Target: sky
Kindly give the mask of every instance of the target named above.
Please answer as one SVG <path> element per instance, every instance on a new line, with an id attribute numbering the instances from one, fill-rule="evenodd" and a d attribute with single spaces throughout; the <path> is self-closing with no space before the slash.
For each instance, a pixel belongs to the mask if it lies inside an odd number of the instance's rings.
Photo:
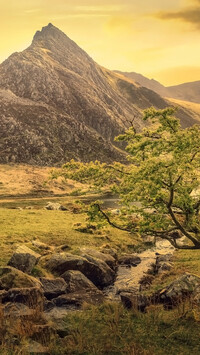
<path id="1" fill-rule="evenodd" d="M 0 48 L 0 63 L 14 52 L 20 51 L 29 46 L 35 33 L 50 22 L 64 32 L 80 46 L 99 64 L 109 69 L 140 73 L 150 78 L 154 78 L 166 86 L 179 84 L 184 82 L 200 80 L 200 0 L 68 0 L 0 0 L 0 31 L 1 35 Z"/>

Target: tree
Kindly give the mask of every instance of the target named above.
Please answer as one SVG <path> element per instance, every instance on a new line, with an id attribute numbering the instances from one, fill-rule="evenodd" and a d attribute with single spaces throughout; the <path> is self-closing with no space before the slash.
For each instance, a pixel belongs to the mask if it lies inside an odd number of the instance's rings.
<path id="1" fill-rule="evenodd" d="M 175 108 L 167 108 L 159 111 L 152 107 L 144 112 L 143 120 L 147 121 L 147 125 L 141 132 L 137 132 L 134 127 L 130 127 L 125 133 L 117 137 L 116 140 L 126 142 L 128 164 L 124 165 L 117 163 L 110 165 L 93 162 L 86 164 L 78 163 L 71 161 L 63 166 L 62 175 L 83 182 L 89 182 L 96 186 L 110 184 L 115 191 L 119 192 L 121 200 L 126 209 L 126 215 L 135 216 L 127 226 L 119 226 L 112 222 L 107 214 L 103 211 L 98 203 L 94 203 L 90 211 L 91 216 L 95 214 L 105 218 L 113 226 L 131 231 L 136 230 L 143 234 L 151 235 L 166 239 L 176 248 L 187 249 L 200 249 L 200 195 L 198 190 L 200 183 L 200 127 L 196 125 L 185 129 L 181 128 L 179 120 L 174 117 Z M 179 236 L 185 236 L 186 244 L 179 243 Z"/>

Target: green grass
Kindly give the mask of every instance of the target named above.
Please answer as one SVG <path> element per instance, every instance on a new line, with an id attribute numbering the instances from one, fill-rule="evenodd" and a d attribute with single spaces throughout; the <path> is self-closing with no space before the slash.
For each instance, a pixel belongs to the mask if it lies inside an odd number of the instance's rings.
<path id="1" fill-rule="evenodd" d="M 200 250 L 179 250 L 174 253 L 172 261 L 173 261 L 173 266 L 171 270 L 169 271 L 156 276 L 156 277 L 153 281 L 151 287 L 146 293 L 149 294 L 166 287 L 168 285 L 175 279 L 179 277 L 185 273 L 189 273 L 194 274 L 200 277 Z"/>
<path id="2" fill-rule="evenodd" d="M 90 307 L 81 312 L 76 312 L 69 314 L 65 321 L 66 326 L 65 329 L 67 335 L 56 349 L 52 353 L 57 355 L 61 353 L 65 354 L 88 355 L 101 355 L 105 354 L 112 355 L 122 354 L 137 355 L 154 355 L 188 355 L 200 353 L 199 330 L 199 325 L 194 317 L 182 318 L 178 310 L 170 311 L 164 311 L 161 306 L 151 306 L 146 314 L 138 312 L 134 310 L 129 311 L 124 309 L 122 305 L 113 303 L 108 303 L 98 307 Z"/>
<path id="3" fill-rule="evenodd" d="M 77 222 L 83 225 L 87 225 L 87 213 L 82 213 L 74 214 L 69 212 L 57 211 L 48 211 L 43 209 L 21 210 L 0 208 L 0 246 L 1 250 L 0 259 L 0 265 L 4 265 L 9 259 L 16 247 L 16 244 L 24 243 L 30 246 L 33 239 L 37 239 L 51 246 L 57 246 L 67 244 L 72 251 L 75 250 L 81 246 L 99 247 L 108 244 L 118 250 L 119 254 L 124 251 L 133 250 L 141 242 L 138 237 L 119 230 L 117 230 L 111 227 L 105 228 L 101 231 L 96 231 L 94 234 L 84 233 L 75 230 Z"/>
<path id="4" fill-rule="evenodd" d="M 162 306 L 151 306 L 147 309 L 147 313 L 140 313 L 135 310 L 128 311 L 120 304 L 106 303 L 98 307 L 87 306 L 80 312 L 71 312 L 65 321 L 65 327 L 66 337 L 59 340 L 56 346 L 52 346 L 51 355 L 63 354 L 76 355 L 173 355 L 188 355 L 200 353 L 199 330 L 200 310 L 188 304 L 180 305 L 176 309 L 169 311 L 163 310 Z M 46 205 L 47 199 L 27 200 L 7 202 L 0 209 L 0 266 L 5 265 L 16 248 L 17 244 L 24 243 L 30 247 L 33 239 L 37 239 L 51 246 L 58 246 L 67 243 L 70 252 L 77 252 L 79 247 L 90 246 L 98 249 L 106 245 L 117 249 L 119 255 L 123 252 L 133 252 L 141 247 L 141 241 L 139 237 L 107 226 L 101 231 L 96 230 L 93 234 L 80 232 L 75 229 L 77 223 L 87 225 L 87 214 L 83 212 L 76 214 L 70 212 L 54 211 L 49 211 L 42 209 Z M 165 273 L 156 277 L 149 292 L 153 292 L 164 287 L 184 272 L 188 272 L 200 275 L 200 250 L 182 250 L 175 252 L 173 259 L 174 265 L 170 272 Z M 0 354 L 27 354 L 19 348 L 19 352 L 9 351 L 0 348 Z M 12 208 L 30 206 L 34 208 L 30 210 L 25 209 L 21 210 Z M 54 201 L 63 203 L 63 201 L 74 202 L 67 198 L 62 200 L 56 199 Z M 34 275 L 39 276 L 40 271 L 36 267 Z"/>

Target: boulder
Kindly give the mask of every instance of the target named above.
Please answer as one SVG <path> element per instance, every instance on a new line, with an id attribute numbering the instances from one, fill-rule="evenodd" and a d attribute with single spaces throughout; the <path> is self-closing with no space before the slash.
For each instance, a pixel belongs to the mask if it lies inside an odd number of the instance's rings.
<path id="1" fill-rule="evenodd" d="M 62 211 L 66 211 L 67 209 L 67 208 L 58 203 L 48 202 L 48 203 L 45 207 L 46 210 L 54 210 L 54 211 L 56 210 L 59 211 L 57 210 Z"/>
<path id="2" fill-rule="evenodd" d="M 117 250 L 106 245 L 105 247 L 104 245 L 101 249 L 101 252 L 107 254 L 111 255 L 117 262 L 118 260 Z"/>
<path id="3" fill-rule="evenodd" d="M 120 264 L 125 265 L 136 266 L 141 263 L 141 258 L 138 256 L 134 254 L 128 254 L 121 256 L 118 261 L 119 263 Z"/>
<path id="4" fill-rule="evenodd" d="M 85 303 L 92 304 L 96 305 L 101 303 L 104 301 L 104 297 L 103 293 L 100 290 L 88 289 L 85 291 L 81 290 L 83 291 L 68 294 L 62 295 L 52 300 L 57 307 L 64 307 L 69 308 L 67 307 L 73 306 L 76 308 L 81 308 L 81 306 Z"/>
<path id="5" fill-rule="evenodd" d="M 32 243 L 33 246 L 39 249 L 44 250 L 48 250 L 52 248 L 48 245 L 38 240 L 33 240 Z"/>
<path id="6" fill-rule="evenodd" d="M 172 264 L 168 262 L 162 262 L 159 266 L 157 270 L 155 270 L 159 273 L 158 274 L 168 271 L 170 271 L 172 268 Z"/>
<path id="7" fill-rule="evenodd" d="M 116 261 L 114 257 L 109 254 L 103 253 L 98 251 L 94 249 L 86 248 L 82 248 L 81 251 L 81 255 L 87 259 L 89 258 L 86 256 L 92 256 L 93 258 L 98 259 L 106 263 L 111 269 L 116 270 Z"/>
<path id="8" fill-rule="evenodd" d="M 9 266 L 5 266 L 7 267 L 0 267 L 0 289 L 3 290 L 3 289 L 8 290 L 12 288 L 24 288 L 35 287 L 39 288 L 41 287 L 41 283 L 35 278 L 31 276 L 26 274 L 21 271 Z"/>
<path id="9" fill-rule="evenodd" d="M 31 273 L 32 270 L 39 260 L 40 256 L 39 254 L 34 252 L 34 251 L 27 247 L 22 245 L 23 246 L 19 246 L 13 255 L 8 263 L 8 265 L 13 267 L 26 273 Z"/>
<path id="10" fill-rule="evenodd" d="M 24 322 L 25 320 L 29 320 L 31 321 L 34 319 L 35 315 L 35 310 L 30 308 L 27 306 L 21 303 L 16 303 L 8 302 L 10 303 L 3 304 L 2 307 L 2 311 L 5 318 L 11 320 L 11 319 L 16 320 L 20 320 L 18 319 L 23 318 Z"/>
<path id="11" fill-rule="evenodd" d="M 66 282 L 67 292 L 69 293 L 78 292 L 82 290 L 87 290 L 94 289 L 98 291 L 98 289 L 82 272 L 75 270 L 71 270 L 67 271 L 63 274 L 61 276 L 65 281 Z"/>
<path id="12" fill-rule="evenodd" d="M 159 292 L 158 295 L 160 302 L 161 302 L 169 306 L 177 305 L 178 303 L 182 301 L 188 297 L 193 295 L 195 292 L 200 286 L 200 277 L 197 276 L 192 274 L 186 273 L 173 282 L 168 286 L 164 289 Z"/>
<path id="13" fill-rule="evenodd" d="M 193 300 L 194 304 L 196 304 L 199 308 L 200 304 L 200 285 L 196 287 L 193 293 Z"/>
<path id="14" fill-rule="evenodd" d="M 81 256 L 69 254 L 70 253 L 60 253 L 58 254 L 53 254 L 45 263 L 45 265 L 50 271 L 61 275 L 65 273 L 65 271 L 72 270 L 77 270 L 83 273 L 89 280 L 93 282 L 96 286 L 101 288 L 110 285 L 114 281 L 115 275 L 114 271 L 104 262 L 97 259 L 94 260 L 92 257 L 85 258 Z"/>
<path id="15" fill-rule="evenodd" d="M 21 303 L 29 307 L 29 308 L 36 309 L 41 312 L 42 310 L 43 312 L 44 304 L 44 298 L 42 290 L 38 288 L 34 287 L 29 287 L 31 288 L 15 288 L 11 289 L 5 293 L 2 297 L 2 304 L 4 304 L 9 302 L 16 303 Z"/>
<path id="16" fill-rule="evenodd" d="M 40 280 L 44 294 L 47 299 L 51 299 L 56 297 L 62 294 L 66 293 L 67 285 L 64 279 L 62 278 L 57 278 L 53 279 L 41 277 Z"/>
<path id="17" fill-rule="evenodd" d="M 129 309 L 133 308 L 138 310 L 142 312 L 144 312 L 147 306 L 149 306 L 151 303 L 151 298 L 141 294 L 136 294 L 127 292 L 123 292 L 120 294 L 121 300 L 122 302 L 125 307 Z"/>

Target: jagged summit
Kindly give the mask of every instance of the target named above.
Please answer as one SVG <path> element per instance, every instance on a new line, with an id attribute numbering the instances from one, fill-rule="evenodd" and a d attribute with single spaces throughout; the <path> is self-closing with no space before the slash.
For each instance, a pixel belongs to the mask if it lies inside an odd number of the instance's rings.
<path id="1" fill-rule="evenodd" d="M 21 162 L 44 165 L 48 164 L 63 163 L 72 158 L 84 161 L 96 160 L 107 161 L 124 161 L 124 152 L 114 145 L 114 137 L 123 132 L 125 127 L 129 126 L 135 116 L 136 127 L 141 128 L 142 122 L 140 118 L 142 109 L 152 106 L 163 108 L 170 104 L 154 92 L 136 85 L 131 81 L 100 66 L 83 50 L 60 30 L 51 24 L 36 32 L 31 45 L 24 51 L 12 55 L 0 65 L 0 106 L 1 110 L 0 121 L 0 162 Z M 191 116 L 184 113 L 185 124 L 190 124 Z"/>
<path id="2" fill-rule="evenodd" d="M 66 34 L 56 27 L 51 23 L 50 23 L 46 26 L 42 27 L 41 31 L 38 30 L 35 34 L 33 38 L 32 45 L 38 44 L 42 44 L 42 42 L 51 40 L 58 41 L 66 41 L 67 40 L 72 42 Z"/>

